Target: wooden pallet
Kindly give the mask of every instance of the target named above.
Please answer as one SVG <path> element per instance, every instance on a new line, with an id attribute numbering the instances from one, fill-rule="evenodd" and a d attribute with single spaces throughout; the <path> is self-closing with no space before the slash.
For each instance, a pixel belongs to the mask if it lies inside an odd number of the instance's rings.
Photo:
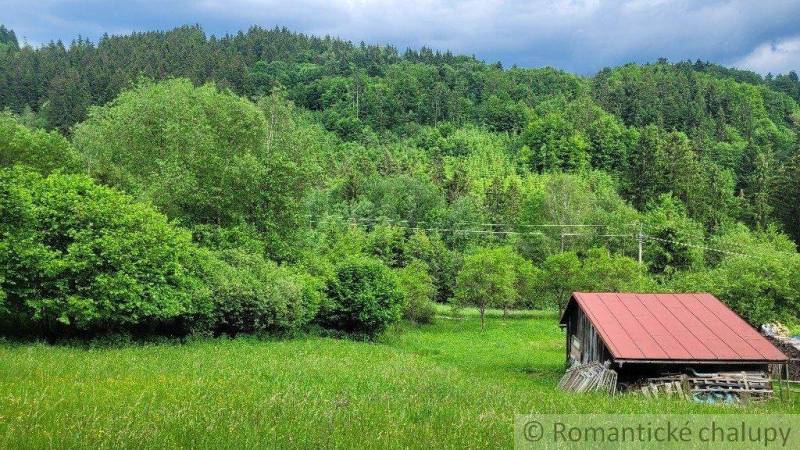
<path id="1" fill-rule="evenodd" d="M 611 394 L 616 393 L 617 385 L 617 373 L 613 370 L 608 368 L 608 363 L 602 364 L 595 362 L 576 365 L 569 368 L 559 382 L 557 387 L 563 390 L 574 392 L 605 392 Z"/>
<path id="2" fill-rule="evenodd" d="M 691 397 L 697 401 L 715 401 L 720 398 L 726 401 L 761 401 L 773 396 L 771 380 L 760 372 L 723 372 L 703 374 L 696 373 L 692 375 L 682 374 L 673 374 L 645 379 L 644 383 L 634 388 L 632 392 L 637 392 L 649 398 L 664 397 L 677 397 L 687 399 Z"/>

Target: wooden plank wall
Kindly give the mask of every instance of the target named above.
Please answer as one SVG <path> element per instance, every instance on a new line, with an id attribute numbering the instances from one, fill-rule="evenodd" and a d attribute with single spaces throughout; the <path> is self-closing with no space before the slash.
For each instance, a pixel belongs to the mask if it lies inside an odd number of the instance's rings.
<path id="1" fill-rule="evenodd" d="M 580 308 L 575 308 L 572 312 L 569 317 L 567 329 L 567 358 L 569 364 L 577 363 L 584 364 L 592 362 L 603 362 L 611 357 L 608 353 L 595 328 Z"/>

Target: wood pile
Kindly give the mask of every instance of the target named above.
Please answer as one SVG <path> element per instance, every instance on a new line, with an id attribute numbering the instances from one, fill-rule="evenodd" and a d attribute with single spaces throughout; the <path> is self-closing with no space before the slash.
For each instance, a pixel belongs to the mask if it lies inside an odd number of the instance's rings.
<path id="1" fill-rule="evenodd" d="M 688 400 L 690 395 L 690 390 L 686 375 L 679 375 L 677 376 L 670 376 L 647 379 L 645 383 L 637 386 L 633 389 L 628 389 L 634 392 L 640 393 L 647 398 L 672 397 Z"/>
<path id="2" fill-rule="evenodd" d="M 630 387 L 629 391 L 640 393 L 648 398 L 665 397 L 676 397 L 706 403 L 734 403 L 765 400 L 773 395 L 771 380 L 768 376 L 761 372 L 743 372 L 731 372 L 680 374 L 645 379 L 643 383 Z"/>
<path id="3" fill-rule="evenodd" d="M 581 364 L 574 365 L 567 370 L 559 382 L 558 387 L 563 390 L 574 392 L 604 392 L 612 395 L 616 393 L 617 387 L 617 373 L 613 370 L 608 368 L 608 362 L 601 364 L 597 362 Z"/>
<path id="4" fill-rule="evenodd" d="M 777 323 L 768 323 L 761 326 L 761 334 L 771 342 L 776 347 L 789 358 L 788 364 L 785 368 L 783 364 L 775 364 L 771 365 L 771 372 L 773 376 L 781 378 L 785 377 L 789 380 L 800 380 L 800 337 L 790 336 L 790 330 L 782 324 Z"/>
<path id="5" fill-rule="evenodd" d="M 800 380 L 800 339 L 794 337 L 772 336 L 765 336 L 767 339 L 789 358 L 788 365 L 788 380 Z M 782 364 L 773 364 L 772 371 L 773 376 L 778 377 L 784 376 L 783 372 L 784 368 Z"/>

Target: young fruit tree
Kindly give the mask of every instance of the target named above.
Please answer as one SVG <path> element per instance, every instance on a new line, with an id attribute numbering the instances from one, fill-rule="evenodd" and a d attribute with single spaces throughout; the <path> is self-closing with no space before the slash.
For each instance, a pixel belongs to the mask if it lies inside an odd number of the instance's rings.
<path id="1" fill-rule="evenodd" d="M 508 248 L 481 248 L 465 258 L 462 269 L 457 277 L 456 299 L 460 304 L 475 306 L 479 311 L 481 322 L 481 329 L 484 329 L 485 309 L 493 307 L 506 307 L 509 302 L 515 300 L 517 296 L 516 287 L 516 273 L 509 263 Z"/>

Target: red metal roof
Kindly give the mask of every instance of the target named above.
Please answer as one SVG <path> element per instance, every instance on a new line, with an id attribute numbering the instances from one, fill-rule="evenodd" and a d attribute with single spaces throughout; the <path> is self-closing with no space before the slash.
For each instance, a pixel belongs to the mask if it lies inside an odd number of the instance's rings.
<path id="1" fill-rule="evenodd" d="M 653 360 L 676 361 L 785 361 L 787 357 L 728 307 L 712 295 L 704 293 L 688 294 L 589 293 L 573 293 L 569 307 L 574 301 L 581 308 L 592 323 L 615 360 Z"/>

